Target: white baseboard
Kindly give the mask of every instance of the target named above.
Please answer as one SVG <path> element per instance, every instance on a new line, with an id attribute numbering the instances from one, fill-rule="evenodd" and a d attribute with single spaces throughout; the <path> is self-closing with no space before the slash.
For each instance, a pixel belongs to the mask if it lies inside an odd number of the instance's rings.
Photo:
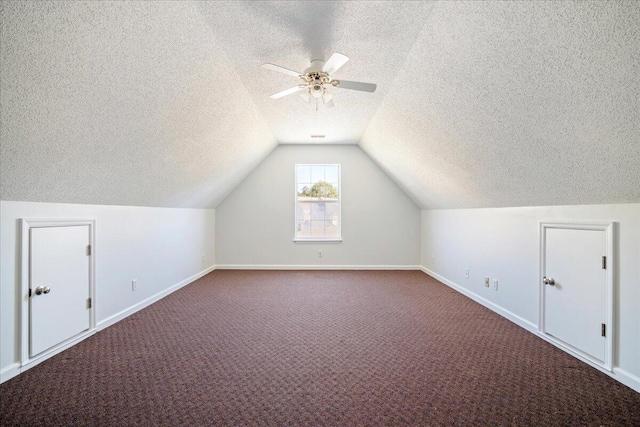
<path id="1" fill-rule="evenodd" d="M 105 319 L 98 322 L 97 327 L 98 332 L 114 324 L 140 310 L 158 301 L 168 295 L 189 284 L 216 269 L 215 265 L 209 267 L 182 281 L 142 301 Z"/>
<path id="2" fill-rule="evenodd" d="M 124 310 L 99 322 L 96 328 L 83 336 L 70 342 L 66 345 L 60 347 L 27 364 L 14 363 L 0 370 L 0 383 L 4 382 L 12 378 L 47 359 L 74 345 L 98 331 L 108 327 L 136 312 L 154 303 L 168 295 L 202 277 L 215 269 L 214 265 L 204 270 L 142 301 Z"/>
<path id="3" fill-rule="evenodd" d="M 640 393 L 640 378 L 620 368 L 614 367 L 613 371 L 607 370 L 578 354 L 571 351 L 555 342 L 539 332 L 537 325 L 509 311 L 471 291 L 422 266 L 419 268 L 425 273 L 457 291 L 525 329 L 540 338 L 593 367 L 606 374 L 619 382 Z"/>
<path id="4" fill-rule="evenodd" d="M 620 368 L 614 367 L 613 372 L 615 376 L 612 376 L 620 382 L 633 389 L 640 394 L 640 377 L 630 373 L 625 370 Z"/>
<path id="5" fill-rule="evenodd" d="M 3 368 L 0 372 L 0 383 L 2 383 L 16 376 L 21 373 L 20 367 L 20 363 L 14 363 L 12 364 L 7 366 Z"/>
<path id="6" fill-rule="evenodd" d="M 424 267 L 420 267 L 421 270 L 430 276 L 452 288 L 489 309 L 497 313 L 527 330 L 537 334 L 537 325 L 521 317 L 510 311 L 505 309 L 475 293 L 451 281 Z"/>
<path id="7" fill-rule="evenodd" d="M 66 341 L 34 357 L 27 360 L 23 360 L 20 366 L 20 374 L 31 368 L 62 352 L 67 349 L 92 336 L 97 332 L 97 327 L 92 329 L 89 329 Z"/>
<path id="8" fill-rule="evenodd" d="M 418 265 L 271 265 L 237 264 L 220 264 L 215 266 L 215 269 L 224 270 L 307 270 L 419 270 L 422 268 Z"/>

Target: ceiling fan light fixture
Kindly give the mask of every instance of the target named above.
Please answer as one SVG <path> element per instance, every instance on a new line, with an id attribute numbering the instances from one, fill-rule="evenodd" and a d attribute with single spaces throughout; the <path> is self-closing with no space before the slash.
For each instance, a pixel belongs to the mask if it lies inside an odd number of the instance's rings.
<path id="1" fill-rule="evenodd" d="M 325 92 L 325 91 L 324 87 L 320 84 L 313 84 L 309 89 L 310 94 L 315 98 L 322 98 Z"/>
<path id="2" fill-rule="evenodd" d="M 292 70 L 270 63 L 262 65 L 264 68 L 284 74 L 297 77 L 302 81 L 298 86 L 274 94 L 270 96 L 273 99 L 278 99 L 298 91 L 302 91 L 301 96 L 309 105 L 315 98 L 315 110 L 334 107 L 332 100 L 333 94 L 327 93 L 327 88 L 334 87 L 338 88 L 371 93 L 375 91 L 377 86 L 374 84 L 361 82 L 341 80 L 333 80 L 331 75 L 337 71 L 350 59 L 344 55 L 335 52 L 326 62 L 320 59 L 313 59 L 309 68 L 305 69 L 303 73 Z"/>

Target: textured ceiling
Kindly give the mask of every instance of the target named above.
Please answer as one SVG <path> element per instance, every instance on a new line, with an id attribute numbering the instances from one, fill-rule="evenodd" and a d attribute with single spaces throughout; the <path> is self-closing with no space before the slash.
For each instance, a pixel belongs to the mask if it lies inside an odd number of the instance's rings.
<path id="1" fill-rule="evenodd" d="M 311 143 L 310 134 L 326 134 L 325 143 L 358 143 L 422 208 L 442 208 L 640 202 L 640 2 L 441 2 L 1 2 L 2 32 L 0 55 L 1 199 L 14 200 L 180 207 L 214 207 L 279 143 Z M 335 77 L 379 84 L 374 94 L 334 89 L 336 108 L 315 112 L 296 95 L 272 101 L 268 95 L 298 84 L 296 79 L 260 68 L 267 61 L 302 72 L 312 55 L 330 56 L 335 51 L 352 58 Z"/>
<path id="2" fill-rule="evenodd" d="M 1 89 L 1 188 L 3 200 L 185 207 L 214 207 L 278 144 L 252 100 L 196 3 L 160 2 L 2 2 Z"/>
<path id="3" fill-rule="evenodd" d="M 312 143 L 311 134 L 325 134 L 324 143 L 358 143 L 372 117 L 387 93 L 420 32 L 433 2 L 258 2 L 244 2 L 200 3 L 200 9 L 214 30 L 218 39 L 262 114 L 280 143 Z M 344 53 L 350 60 L 335 74 L 336 78 L 375 83 L 379 86 L 374 94 L 337 89 L 333 89 L 335 108 L 317 111 L 304 103 L 300 96 L 293 95 L 277 100 L 270 99 L 269 95 L 297 85 L 300 79 L 260 68 L 263 63 L 274 63 L 299 72 L 308 67 L 312 57 L 323 56 L 325 60 L 334 52 Z"/>
<path id="4" fill-rule="evenodd" d="M 432 9 L 418 38 L 361 141 L 361 147 L 424 208 L 454 208 L 640 202 L 640 2 L 612 2 L 440 2 Z"/>

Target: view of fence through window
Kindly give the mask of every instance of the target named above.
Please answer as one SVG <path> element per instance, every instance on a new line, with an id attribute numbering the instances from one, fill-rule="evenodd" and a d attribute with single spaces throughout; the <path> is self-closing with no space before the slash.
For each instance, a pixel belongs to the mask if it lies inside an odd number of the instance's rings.
<path id="1" fill-rule="evenodd" d="M 333 240 L 340 239 L 340 165 L 335 164 L 296 165 L 296 220 L 295 239 L 322 240 Z"/>

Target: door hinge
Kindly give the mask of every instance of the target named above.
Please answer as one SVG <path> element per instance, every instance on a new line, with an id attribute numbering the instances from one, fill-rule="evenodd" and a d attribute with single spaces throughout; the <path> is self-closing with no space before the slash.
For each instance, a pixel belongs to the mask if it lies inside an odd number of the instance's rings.
<path id="1" fill-rule="evenodd" d="M 87 245 L 87 256 L 90 256 L 92 254 L 92 250 L 91 245 Z"/>
<path id="2" fill-rule="evenodd" d="M 606 326 L 603 322 L 601 325 L 601 335 L 602 337 L 606 337 Z"/>
<path id="3" fill-rule="evenodd" d="M 606 256 L 602 256 L 602 269 L 606 269 Z"/>
<path id="4" fill-rule="evenodd" d="M 32 295 L 32 291 L 30 287 L 29 289 L 29 294 L 28 294 L 30 298 Z"/>
<path id="5" fill-rule="evenodd" d="M 92 308 L 92 298 L 88 298 L 87 301 L 87 308 Z"/>

